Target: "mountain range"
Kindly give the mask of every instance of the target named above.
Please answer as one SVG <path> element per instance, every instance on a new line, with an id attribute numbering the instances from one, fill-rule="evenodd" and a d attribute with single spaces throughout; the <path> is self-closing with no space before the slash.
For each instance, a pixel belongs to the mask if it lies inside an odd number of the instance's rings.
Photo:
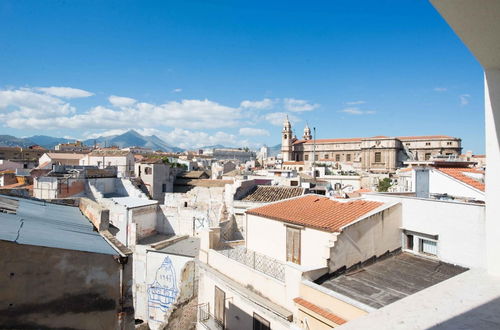
<path id="1" fill-rule="evenodd" d="M 149 136 L 145 136 L 140 134 L 134 130 L 130 130 L 122 134 L 103 137 L 98 137 L 94 139 L 88 139 L 83 141 L 84 145 L 92 146 L 96 144 L 100 146 L 117 146 L 121 148 L 135 146 L 147 148 L 151 148 L 153 150 L 159 150 L 167 152 L 180 152 L 184 150 L 177 147 L 171 146 L 155 135 Z M 57 144 L 61 143 L 74 142 L 74 139 L 70 139 L 39 135 L 23 138 L 19 138 L 9 135 L 0 135 L 0 146 L 12 146 L 28 147 L 32 145 L 39 145 L 48 149 L 53 149 Z"/>

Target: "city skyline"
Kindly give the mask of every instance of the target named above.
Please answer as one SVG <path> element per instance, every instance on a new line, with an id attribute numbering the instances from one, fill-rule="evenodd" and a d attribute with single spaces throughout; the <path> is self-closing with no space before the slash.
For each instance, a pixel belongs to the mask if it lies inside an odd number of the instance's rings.
<path id="1" fill-rule="evenodd" d="M 298 2 L 249 5 L 226 2 L 157 2 L 148 6 L 132 3 L 43 3 L 4 1 L 0 7 L 1 28 L 0 40 L 4 50 L 0 55 L 0 118 L 3 122 L 2 133 L 23 137 L 39 134 L 83 139 L 135 129 L 142 134 L 156 134 L 170 144 L 184 148 L 218 144 L 256 147 L 262 144 L 272 146 L 280 143 L 280 131 L 285 114 L 289 115 L 299 138 L 306 123 L 317 128 L 317 138 L 422 135 L 449 135 L 462 138 L 464 150 L 484 153 L 483 74 L 478 63 L 429 3 L 386 1 L 375 4 L 367 1 L 355 4 L 318 2 L 313 6 L 304 6 Z"/>

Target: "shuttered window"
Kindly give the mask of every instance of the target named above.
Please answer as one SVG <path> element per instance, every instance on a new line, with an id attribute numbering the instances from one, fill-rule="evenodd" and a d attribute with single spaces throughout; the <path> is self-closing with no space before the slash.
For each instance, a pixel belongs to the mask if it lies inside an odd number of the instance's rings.
<path id="1" fill-rule="evenodd" d="M 286 260 L 300 265 L 300 229 L 291 227 L 286 227 Z"/>
<path id="2" fill-rule="evenodd" d="M 437 242 L 435 241 L 428 240 L 424 239 L 420 239 L 420 252 L 422 253 L 434 255 L 437 255 Z"/>
<path id="3" fill-rule="evenodd" d="M 225 292 L 216 286 L 215 287 L 215 307 L 214 314 L 215 318 L 223 324 L 224 324 L 225 312 Z"/>

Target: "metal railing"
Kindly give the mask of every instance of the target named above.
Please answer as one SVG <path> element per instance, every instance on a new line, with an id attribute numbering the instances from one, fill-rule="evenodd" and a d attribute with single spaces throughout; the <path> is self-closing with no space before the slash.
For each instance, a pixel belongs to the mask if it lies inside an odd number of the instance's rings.
<path id="1" fill-rule="evenodd" d="M 246 249 L 244 246 L 236 246 L 234 247 L 224 247 L 226 248 L 217 250 L 217 251 L 227 257 L 243 264 L 278 280 L 284 283 L 285 279 L 285 265 L 281 262 L 277 260 L 264 255 L 257 252 Z"/>
<path id="2" fill-rule="evenodd" d="M 215 318 L 215 316 L 210 313 L 209 307 L 209 303 L 203 303 L 205 304 L 200 304 L 198 307 L 198 319 L 199 323 L 200 323 L 208 329 L 213 330 L 223 330 L 224 328 L 224 323 L 219 320 Z"/>

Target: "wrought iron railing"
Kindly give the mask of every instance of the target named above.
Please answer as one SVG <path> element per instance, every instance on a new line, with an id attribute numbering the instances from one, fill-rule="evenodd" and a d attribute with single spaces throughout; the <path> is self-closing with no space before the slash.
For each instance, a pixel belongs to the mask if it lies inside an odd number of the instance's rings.
<path id="1" fill-rule="evenodd" d="M 198 321 L 208 329 L 213 330 L 224 330 L 224 323 L 214 317 L 215 316 L 210 313 L 209 307 L 209 303 L 203 303 L 205 304 L 200 304 L 198 307 Z"/>
<path id="2" fill-rule="evenodd" d="M 285 277 L 285 265 L 281 262 L 277 260 L 264 255 L 254 251 L 249 250 L 242 246 L 237 246 L 233 247 L 224 247 L 226 248 L 217 250 L 217 251 L 227 257 L 234 260 L 265 274 L 278 280 L 284 283 Z"/>

